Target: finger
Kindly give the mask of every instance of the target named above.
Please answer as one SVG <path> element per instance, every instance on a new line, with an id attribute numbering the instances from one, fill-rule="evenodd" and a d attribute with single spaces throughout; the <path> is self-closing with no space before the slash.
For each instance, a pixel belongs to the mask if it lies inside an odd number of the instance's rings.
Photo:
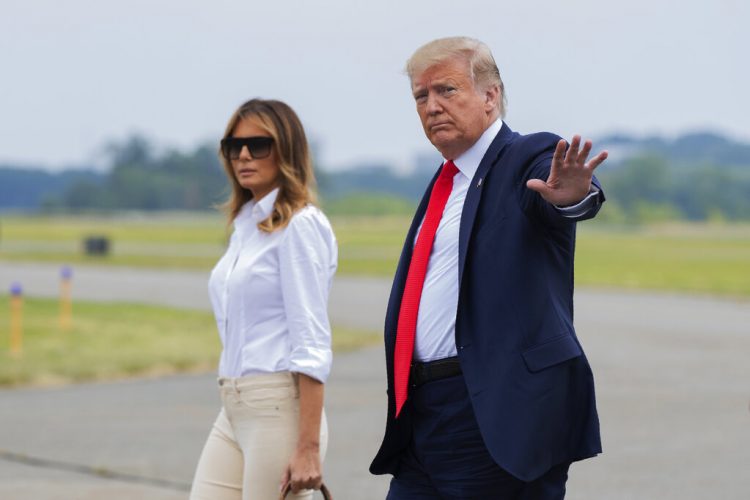
<path id="1" fill-rule="evenodd" d="M 298 493 L 302 490 L 309 489 L 319 489 L 322 481 L 320 479 L 316 479 L 312 477 L 306 477 L 308 478 L 292 479 L 291 489 L 294 494 Z"/>
<path id="2" fill-rule="evenodd" d="M 298 492 L 304 488 L 303 482 L 298 479 L 294 477 L 292 477 L 290 483 L 291 488 L 291 492 L 295 494 L 300 493 Z"/>
<path id="3" fill-rule="evenodd" d="M 580 135 L 574 135 L 571 142 L 570 146 L 568 149 L 565 159 L 566 163 L 575 161 L 577 157 L 581 138 Z"/>
<path id="4" fill-rule="evenodd" d="M 319 489 L 322 482 L 322 477 L 318 474 L 308 476 L 304 481 L 300 481 L 300 489 Z"/>
<path id="5" fill-rule="evenodd" d="M 561 164 L 564 161 L 565 153 L 567 147 L 567 143 L 564 139 L 560 139 L 557 144 L 553 156 L 553 164 L 557 162 Z"/>
<path id="6" fill-rule="evenodd" d="M 282 475 L 280 486 L 280 491 L 284 491 L 289 483 L 290 479 L 290 470 L 288 466 L 285 471 Z"/>
<path id="7" fill-rule="evenodd" d="M 607 152 L 606 150 L 601 152 L 588 163 L 587 167 L 593 171 L 595 169 L 603 162 L 608 158 L 608 150 Z"/>
<path id="8" fill-rule="evenodd" d="M 292 474 L 291 479 L 291 491 L 295 494 L 299 493 L 301 490 L 309 488 L 311 483 L 310 476 L 306 474 L 302 473 L 303 474 Z"/>
<path id="9" fill-rule="evenodd" d="M 589 154 L 592 148 L 592 141 L 587 139 L 584 143 L 583 147 L 578 155 L 577 161 L 579 165 L 584 165 Z"/>

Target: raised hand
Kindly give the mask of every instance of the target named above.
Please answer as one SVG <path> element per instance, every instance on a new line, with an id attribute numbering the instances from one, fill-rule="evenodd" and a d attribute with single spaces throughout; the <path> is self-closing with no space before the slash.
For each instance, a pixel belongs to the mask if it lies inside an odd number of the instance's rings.
<path id="1" fill-rule="evenodd" d="M 592 148 L 592 141 L 587 139 L 580 149 L 581 139 L 580 135 L 575 135 L 572 140 L 570 146 L 566 151 L 567 142 L 562 139 L 558 142 L 552 159 L 549 177 L 546 182 L 540 179 L 532 179 L 527 182 L 527 187 L 539 193 L 546 201 L 559 207 L 575 205 L 584 199 L 589 192 L 594 171 L 608 156 L 608 151 L 603 151 L 586 163 L 586 161 Z"/>

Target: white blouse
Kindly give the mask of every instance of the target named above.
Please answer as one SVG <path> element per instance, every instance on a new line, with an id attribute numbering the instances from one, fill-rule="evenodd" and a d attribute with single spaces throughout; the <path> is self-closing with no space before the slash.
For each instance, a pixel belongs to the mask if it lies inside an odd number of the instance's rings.
<path id="1" fill-rule="evenodd" d="M 228 248 L 211 273 L 209 281 L 209 293 L 223 347 L 219 367 L 219 377 L 234 377 L 283 371 L 300 372 L 324 383 L 332 367 L 331 332 L 327 312 L 328 295 L 337 265 L 337 244 L 329 221 L 318 208 L 309 205 L 295 213 L 287 227 L 267 234 L 256 226 L 271 214 L 279 190 L 274 190 L 259 201 L 246 203 L 234 221 L 234 229 Z"/>

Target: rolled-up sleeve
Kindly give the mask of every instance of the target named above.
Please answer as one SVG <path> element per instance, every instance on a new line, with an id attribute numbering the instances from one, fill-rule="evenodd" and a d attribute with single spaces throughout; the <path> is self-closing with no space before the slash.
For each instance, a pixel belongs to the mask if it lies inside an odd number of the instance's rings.
<path id="1" fill-rule="evenodd" d="M 281 287 L 290 341 L 290 371 L 302 373 L 325 383 L 332 365 L 331 332 L 327 309 L 329 292 L 336 266 L 337 252 L 335 239 L 331 228 L 324 216 L 315 209 L 308 207 L 293 217 L 280 244 L 279 259 Z"/>

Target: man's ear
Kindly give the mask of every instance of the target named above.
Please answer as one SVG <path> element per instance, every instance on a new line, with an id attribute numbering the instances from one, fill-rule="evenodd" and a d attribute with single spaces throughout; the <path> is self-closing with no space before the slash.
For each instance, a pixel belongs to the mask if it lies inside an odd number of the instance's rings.
<path id="1" fill-rule="evenodd" d="M 484 92 L 485 100 L 485 110 L 489 112 L 490 111 L 498 107 L 498 103 L 501 98 L 499 85 L 494 84 L 492 85 L 488 85 Z"/>

